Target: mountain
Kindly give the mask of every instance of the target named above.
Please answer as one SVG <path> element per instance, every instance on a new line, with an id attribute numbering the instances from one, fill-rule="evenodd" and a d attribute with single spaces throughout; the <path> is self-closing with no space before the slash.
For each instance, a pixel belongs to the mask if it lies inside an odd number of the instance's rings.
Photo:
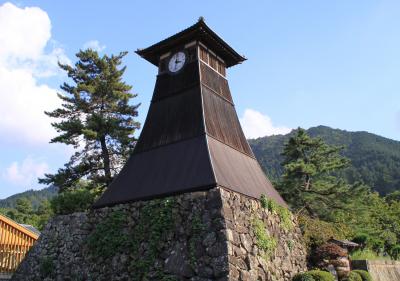
<path id="1" fill-rule="evenodd" d="M 52 186 L 48 187 L 41 190 L 30 190 L 20 193 L 18 193 L 4 199 L 0 200 L 0 208 L 15 208 L 16 202 L 19 198 L 26 198 L 30 201 L 32 202 L 33 208 L 35 208 L 39 206 L 40 202 L 41 202 L 46 199 L 50 199 L 54 197 L 57 193 L 59 188 Z"/>
<path id="2" fill-rule="evenodd" d="M 400 190 L 400 142 L 386 138 L 367 132 L 351 132 L 323 126 L 308 128 L 307 133 L 313 137 L 321 137 L 327 144 L 344 146 L 343 155 L 351 159 L 351 166 L 341 173 L 350 183 L 361 181 L 370 186 L 376 191 L 383 195 L 391 192 L 395 190 Z M 281 164 L 283 158 L 281 155 L 284 145 L 295 132 L 293 131 L 288 134 L 265 137 L 248 140 L 251 146 L 255 155 L 266 173 L 271 180 L 277 180 L 283 171 Z"/>

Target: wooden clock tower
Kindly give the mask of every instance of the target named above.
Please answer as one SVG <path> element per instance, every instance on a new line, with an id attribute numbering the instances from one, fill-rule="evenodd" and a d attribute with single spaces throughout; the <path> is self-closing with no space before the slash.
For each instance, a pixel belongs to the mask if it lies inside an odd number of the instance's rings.
<path id="1" fill-rule="evenodd" d="M 263 194 L 280 204 L 287 205 L 266 177 L 256 159 L 244 135 L 237 116 L 226 76 L 226 69 L 242 62 L 246 59 L 240 55 L 207 26 L 202 17 L 196 24 L 158 43 L 136 53 L 159 68 L 150 108 L 142 132 L 132 155 L 122 170 L 95 205 L 96 208 L 127 202 L 150 199 L 188 192 L 211 189 L 217 187 L 227 189 L 257 199 Z"/>

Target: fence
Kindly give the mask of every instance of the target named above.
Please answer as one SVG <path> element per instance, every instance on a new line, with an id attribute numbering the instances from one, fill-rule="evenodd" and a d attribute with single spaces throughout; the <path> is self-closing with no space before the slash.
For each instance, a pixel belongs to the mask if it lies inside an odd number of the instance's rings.
<path id="1" fill-rule="evenodd" d="M 33 232 L 30 230 L 10 219 L 4 216 L 0 215 L 0 274 L 5 274 L 14 272 L 29 250 L 33 246 L 34 242 L 38 239 L 38 234 Z"/>

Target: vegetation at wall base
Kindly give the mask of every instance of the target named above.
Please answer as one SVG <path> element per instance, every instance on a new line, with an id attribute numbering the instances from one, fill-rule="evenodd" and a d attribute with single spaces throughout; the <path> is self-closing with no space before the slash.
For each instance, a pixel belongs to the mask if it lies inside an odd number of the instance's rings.
<path id="1" fill-rule="evenodd" d="M 344 281 L 363 281 L 361 275 L 356 272 L 352 271 L 351 271 L 347 277 Z"/>
<path id="2" fill-rule="evenodd" d="M 296 274 L 293 278 L 292 280 L 295 281 L 335 281 L 335 280 L 334 276 L 330 273 L 326 271 L 316 270 L 312 270 L 302 273 Z"/>
<path id="3" fill-rule="evenodd" d="M 352 270 L 352 272 L 359 274 L 362 280 L 363 281 L 373 281 L 372 277 L 369 272 L 368 272 L 364 270 Z"/>

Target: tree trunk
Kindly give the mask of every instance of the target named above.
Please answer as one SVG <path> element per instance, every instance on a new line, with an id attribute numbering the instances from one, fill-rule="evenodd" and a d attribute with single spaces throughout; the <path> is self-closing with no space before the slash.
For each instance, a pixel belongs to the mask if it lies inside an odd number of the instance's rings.
<path id="1" fill-rule="evenodd" d="M 112 176 L 111 173 L 110 158 L 106 142 L 105 136 L 101 137 L 100 140 L 102 152 L 103 161 L 104 165 L 104 169 L 106 180 L 107 185 L 111 183 Z"/>

